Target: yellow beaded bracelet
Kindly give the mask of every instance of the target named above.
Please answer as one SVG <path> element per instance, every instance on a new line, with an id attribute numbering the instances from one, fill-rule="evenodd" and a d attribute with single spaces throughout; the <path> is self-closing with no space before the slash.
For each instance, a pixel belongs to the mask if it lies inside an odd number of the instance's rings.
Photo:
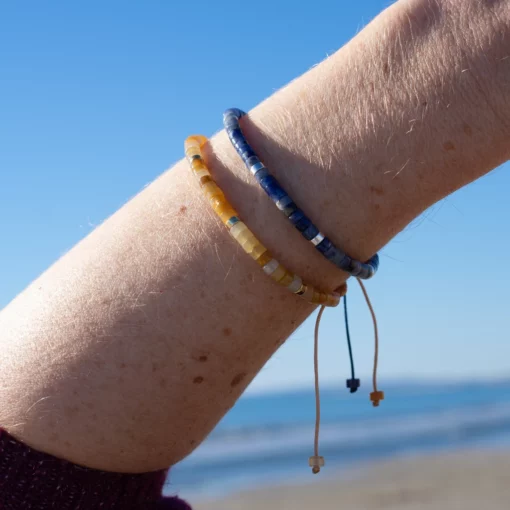
<path id="1" fill-rule="evenodd" d="M 214 182 L 202 156 L 201 149 L 208 139 L 201 135 L 194 135 L 187 138 L 185 142 L 185 151 L 186 157 L 194 174 L 198 179 L 201 187 L 207 199 L 215 212 L 229 231 L 230 235 L 238 242 L 246 253 L 262 267 L 263 271 L 275 281 L 312 304 L 334 307 L 338 305 L 341 298 L 347 291 L 346 284 L 332 293 L 320 292 L 310 285 L 304 283 L 300 277 L 293 274 L 277 261 L 244 223 L 239 219 L 237 211 L 233 208 L 218 185 Z"/>

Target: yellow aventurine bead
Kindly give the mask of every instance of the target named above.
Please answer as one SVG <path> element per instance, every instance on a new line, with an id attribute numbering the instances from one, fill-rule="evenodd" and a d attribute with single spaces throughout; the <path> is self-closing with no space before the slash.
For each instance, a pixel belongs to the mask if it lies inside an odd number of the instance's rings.
<path id="1" fill-rule="evenodd" d="M 206 197 L 210 201 L 218 197 L 224 197 L 224 195 L 222 191 L 217 185 L 217 184 L 212 181 L 206 183 L 202 186 L 202 190 L 203 190 Z"/>
<path id="2" fill-rule="evenodd" d="M 282 285 L 286 287 L 291 284 L 294 279 L 294 275 L 291 273 L 287 271 L 283 277 L 279 282 Z"/>
<path id="3" fill-rule="evenodd" d="M 259 242 L 253 234 L 249 231 L 245 233 L 244 233 L 242 237 L 239 241 L 243 249 L 249 254 L 251 254 L 251 253 L 256 246 L 260 244 Z"/>
<path id="4" fill-rule="evenodd" d="M 191 136 L 186 139 L 184 144 L 185 148 L 185 152 L 193 148 L 198 148 L 201 146 L 200 145 L 196 139 L 192 136 Z"/>
<path id="5" fill-rule="evenodd" d="M 239 221 L 230 228 L 229 232 L 232 237 L 237 240 L 240 235 L 247 230 L 248 230 L 248 227 L 241 221 Z"/>
<path id="6" fill-rule="evenodd" d="M 238 213 L 228 204 L 225 204 L 223 208 L 221 208 L 217 211 L 216 211 L 222 222 L 226 225 L 227 225 L 228 220 L 234 216 L 237 216 Z"/>
<path id="7" fill-rule="evenodd" d="M 239 222 L 231 227 L 230 232 L 231 234 L 241 246 L 245 252 L 249 254 L 254 259 L 258 261 L 260 265 L 265 265 L 268 262 L 273 258 L 268 255 L 265 259 L 265 263 L 261 264 L 260 257 L 267 252 L 267 250 L 243 222 Z"/>
<path id="8" fill-rule="evenodd" d="M 196 171 L 194 171 L 196 176 L 199 180 L 203 177 L 210 177 L 210 175 L 209 171 L 205 168 L 201 169 Z"/>
<path id="9" fill-rule="evenodd" d="M 232 209 L 231 211 L 227 211 L 224 213 L 220 215 L 219 214 L 220 219 L 225 226 L 227 226 L 228 221 L 234 216 L 236 216 L 236 214 L 235 210 Z M 230 214 L 233 212 L 235 214 Z"/>
<path id="10" fill-rule="evenodd" d="M 191 148 L 196 148 L 200 150 L 200 147 L 206 143 L 207 142 L 207 138 L 201 135 L 193 135 L 188 137 L 185 141 L 185 151 L 186 151 Z"/>
<path id="11" fill-rule="evenodd" d="M 273 257 L 272 256 L 269 252 L 270 251 L 265 250 L 256 260 L 258 264 L 262 267 L 264 266 L 271 261 Z"/>
<path id="12" fill-rule="evenodd" d="M 201 156 L 200 152 L 200 148 L 197 146 L 191 146 L 185 150 L 185 152 L 187 159 L 191 162 L 193 157 L 197 155 L 200 156 Z"/>
<path id="13" fill-rule="evenodd" d="M 312 299 L 312 303 L 317 304 L 323 304 L 325 303 L 327 299 L 327 295 L 316 290 L 315 289 L 313 295 Z"/>
<path id="14" fill-rule="evenodd" d="M 236 237 L 237 240 L 242 247 L 243 245 L 253 243 L 257 241 L 254 235 L 249 229 L 250 228 L 246 228 L 246 230 L 244 230 L 240 233 L 238 237 Z"/>
<path id="15" fill-rule="evenodd" d="M 259 242 L 253 249 L 250 254 L 250 256 L 260 264 L 261 259 L 267 252 L 267 251 L 266 247 Z M 266 264 L 272 258 L 268 254 L 269 259 L 268 257 Z"/>
<path id="16" fill-rule="evenodd" d="M 327 303 L 325 303 L 329 306 L 336 306 L 339 304 L 340 300 L 340 296 L 332 294 L 329 294 L 328 297 Z"/>
<path id="17" fill-rule="evenodd" d="M 275 271 L 269 276 L 275 281 L 278 282 L 280 282 L 283 277 L 285 276 L 286 272 L 285 268 L 280 264 L 279 264 Z"/>
<path id="18" fill-rule="evenodd" d="M 200 159 L 194 159 L 196 160 L 192 160 L 190 164 L 193 170 L 193 171 L 197 172 L 201 170 L 207 170 L 207 168 L 204 162 Z"/>
<path id="19" fill-rule="evenodd" d="M 214 197 L 210 199 L 210 204 L 214 211 L 217 212 L 217 208 L 223 206 L 229 205 L 225 197 L 223 196 L 214 196 Z M 205 186 L 205 184 L 209 184 L 207 182 L 203 185 Z"/>

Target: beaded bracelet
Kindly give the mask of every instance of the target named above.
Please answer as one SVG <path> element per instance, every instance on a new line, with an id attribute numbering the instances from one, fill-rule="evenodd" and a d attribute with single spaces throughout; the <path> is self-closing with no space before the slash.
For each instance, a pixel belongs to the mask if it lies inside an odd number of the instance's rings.
<path id="1" fill-rule="evenodd" d="M 226 110 L 223 116 L 224 127 L 231 142 L 247 167 L 267 194 L 301 234 L 314 245 L 321 254 L 338 267 L 353 276 L 363 279 L 371 278 L 377 271 L 379 264 L 379 258 L 377 253 L 366 263 L 353 259 L 335 246 L 312 222 L 296 204 L 276 179 L 263 164 L 247 141 L 240 127 L 239 121 L 246 113 L 236 107 Z"/>
<path id="2" fill-rule="evenodd" d="M 213 209 L 227 228 L 231 236 L 240 244 L 244 251 L 248 254 L 262 267 L 263 271 L 275 281 L 312 304 L 334 307 L 338 305 L 341 297 L 347 292 L 346 284 L 332 293 L 320 292 L 310 285 L 304 283 L 300 277 L 293 274 L 275 259 L 265 247 L 239 218 L 237 213 L 227 200 L 223 192 L 214 181 L 202 157 L 201 147 L 208 141 L 206 137 L 199 135 L 194 135 L 187 138 L 185 142 L 185 154 L 193 172 L 199 180 L 200 186 Z"/>
<path id="3" fill-rule="evenodd" d="M 202 157 L 202 147 L 207 141 L 206 137 L 199 135 L 195 135 L 187 138 L 185 142 L 185 154 L 193 172 L 198 179 L 204 194 L 216 213 L 227 228 L 230 234 L 241 246 L 263 269 L 273 280 L 282 285 L 311 303 L 321 305 L 316 321 L 314 339 L 314 364 L 316 407 L 316 417 L 314 443 L 314 454 L 308 460 L 313 473 L 319 473 L 325 462 L 323 457 L 319 455 L 320 404 L 318 350 L 319 325 L 326 306 L 337 306 L 341 297 L 346 295 L 347 285 L 343 285 L 333 293 L 322 293 L 303 283 L 300 277 L 292 274 L 276 260 L 248 228 L 239 218 L 237 213 L 227 200 L 223 192 L 214 181 Z M 373 309 L 362 281 L 359 276 L 357 280 L 360 285 L 373 319 L 375 335 L 375 345 L 373 379 L 373 390 L 370 394 L 370 399 L 376 408 L 384 397 L 384 392 L 377 389 L 378 339 L 377 322 Z M 360 385 L 359 380 L 355 378 L 347 316 L 347 307 L 346 302 L 344 309 L 349 350 L 351 361 L 351 379 L 347 381 L 347 386 L 354 393 Z M 372 274 L 378 269 L 376 263 Z"/>

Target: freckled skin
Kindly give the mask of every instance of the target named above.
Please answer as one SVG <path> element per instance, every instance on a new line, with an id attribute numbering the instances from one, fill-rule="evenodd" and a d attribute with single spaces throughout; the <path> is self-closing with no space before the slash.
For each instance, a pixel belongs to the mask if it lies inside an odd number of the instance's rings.
<path id="1" fill-rule="evenodd" d="M 384 190 L 381 188 L 371 185 L 370 187 L 370 191 L 378 196 L 383 196 L 384 194 Z"/>
<path id="2" fill-rule="evenodd" d="M 246 373 L 239 373 L 241 374 L 237 374 L 232 380 L 231 383 L 231 387 L 234 387 L 238 385 L 243 381 L 246 376 Z"/>
<path id="3" fill-rule="evenodd" d="M 138 473 L 168 468 L 191 452 L 190 441 L 203 441 L 277 349 L 277 340 L 288 336 L 314 309 L 272 282 L 232 240 L 191 177 L 188 162 L 182 160 L 89 234 L 0 312 L 0 373 L 5 384 L 0 392 L 0 426 L 37 449 L 97 469 Z M 508 12 L 508 1 L 407 0 L 396 2 L 339 51 L 250 111 L 245 123 L 247 137 L 268 167 L 341 249 L 357 259 L 366 260 L 430 206 L 504 162 L 509 157 L 508 60 L 508 26 L 494 10 Z M 249 176 L 223 131 L 211 139 L 206 154 L 212 173 L 254 233 L 294 272 L 321 289 L 332 291 L 345 281 L 345 276 L 297 233 Z M 450 140 L 456 144 L 455 152 L 448 152 L 443 145 Z M 84 411 L 65 415 L 65 410 L 77 405 Z M 457 31 L 462 34 L 452 46 L 451 35 Z M 230 337 L 223 333 L 226 325 L 233 331 Z M 204 383 L 193 383 L 199 373 Z M 48 440 L 56 432 L 60 440 Z"/>

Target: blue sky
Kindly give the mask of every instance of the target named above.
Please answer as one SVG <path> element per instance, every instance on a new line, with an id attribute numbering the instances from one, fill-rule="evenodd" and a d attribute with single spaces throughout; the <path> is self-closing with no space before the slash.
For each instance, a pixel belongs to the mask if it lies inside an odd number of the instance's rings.
<path id="1" fill-rule="evenodd" d="M 225 2 L 129 2 L 92 0 L 87 2 L 3 2 L 0 8 L 0 240 L 0 309 L 34 278 L 143 187 L 181 157 L 184 137 L 195 131 L 210 135 L 221 127 L 221 112 L 232 105 L 248 109 L 340 47 L 389 3 L 377 0 L 358 2 L 319 1 L 299 3 L 287 1 Z M 510 167 L 506 165 L 436 206 L 383 249 L 380 273 L 368 286 L 381 325 L 381 378 L 471 378 L 510 376 L 510 346 L 508 330 L 508 300 L 510 239 L 508 235 Z M 312 321 L 304 324 L 262 371 L 250 390 L 257 391 L 312 383 Z M 348 367 L 341 310 L 327 312 L 322 330 L 321 367 L 323 381 L 343 383 Z M 373 341 L 370 317 L 356 285 L 351 285 L 350 310 L 354 347 L 359 373 L 369 373 Z"/>

